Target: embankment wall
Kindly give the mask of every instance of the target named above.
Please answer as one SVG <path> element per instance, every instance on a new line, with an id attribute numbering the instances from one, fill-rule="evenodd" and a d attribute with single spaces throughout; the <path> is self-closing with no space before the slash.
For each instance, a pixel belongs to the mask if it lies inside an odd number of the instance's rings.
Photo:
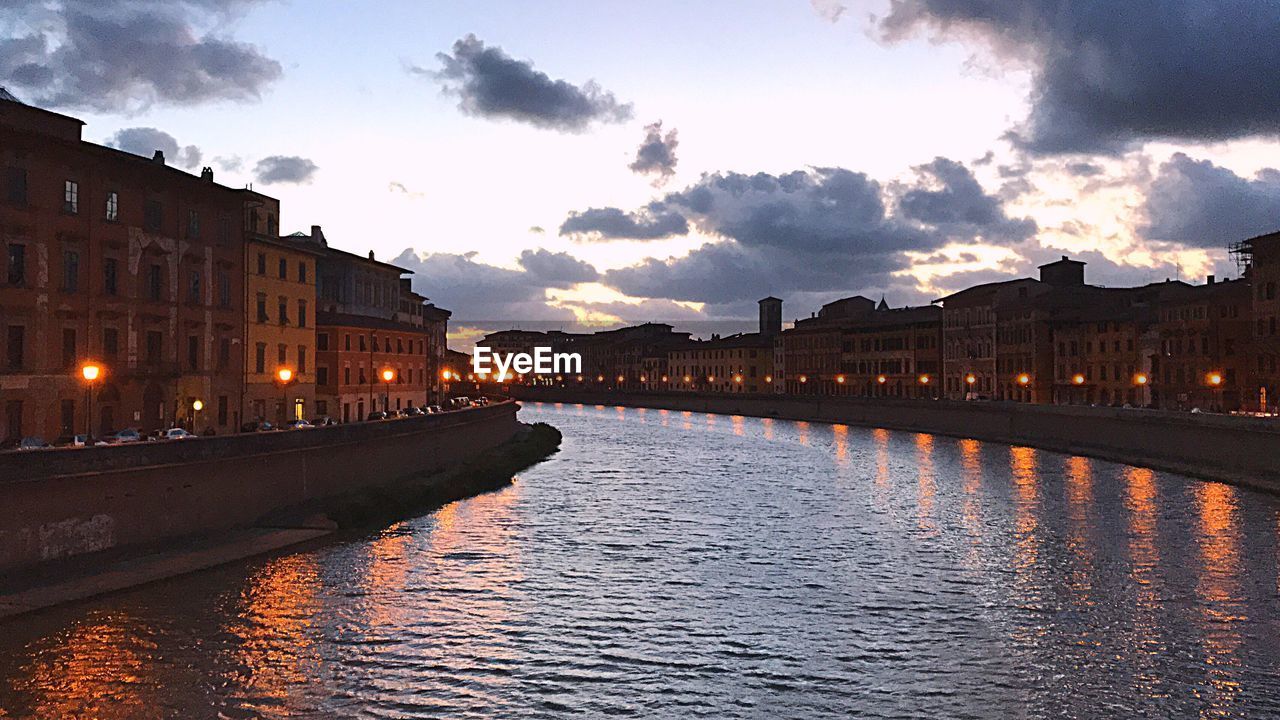
<path id="1" fill-rule="evenodd" d="M 300 431 L 237 435 L 182 441 L 0 454 L 0 573 L 70 556 L 247 525 L 270 514 L 316 500 L 448 468 L 506 442 L 516 430 L 518 404 L 511 401 L 444 414 L 370 423 L 359 423 Z"/>

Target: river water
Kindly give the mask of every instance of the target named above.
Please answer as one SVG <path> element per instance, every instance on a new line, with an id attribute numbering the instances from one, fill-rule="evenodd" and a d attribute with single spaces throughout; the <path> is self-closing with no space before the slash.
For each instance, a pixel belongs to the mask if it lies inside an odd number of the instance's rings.
<path id="1" fill-rule="evenodd" d="M 1267 495 L 1138 468 L 1023 448 L 904 432 L 695 413 L 531 403 L 521 417 L 555 423 L 565 434 L 563 450 L 509 487 L 379 531 L 282 556 L 245 562 L 0 625 L 0 717 L 185 718 L 367 717 L 975 717 L 1273 717 L 1280 714 L 1280 503 Z"/>

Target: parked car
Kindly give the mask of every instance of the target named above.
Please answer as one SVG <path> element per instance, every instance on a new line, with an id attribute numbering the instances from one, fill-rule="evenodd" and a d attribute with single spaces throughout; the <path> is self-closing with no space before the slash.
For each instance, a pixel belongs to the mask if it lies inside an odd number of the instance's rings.
<path id="1" fill-rule="evenodd" d="M 324 427 L 337 425 L 340 423 L 335 419 L 328 416 L 323 416 L 321 417 L 313 418 L 310 423 L 316 427 Z"/>
<path id="2" fill-rule="evenodd" d="M 144 439 L 137 429 L 129 428 L 110 433 L 103 437 L 102 441 L 108 444 L 122 444 L 129 443 L 140 442 Z"/>
<path id="3" fill-rule="evenodd" d="M 166 440 L 179 440 L 196 439 L 199 437 L 182 428 L 169 428 L 169 429 L 162 431 L 161 439 Z"/>
<path id="4" fill-rule="evenodd" d="M 421 416 L 427 413 L 421 408 L 410 406 L 401 411 L 402 416 L 409 417 Z"/>
<path id="5" fill-rule="evenodd" d="M 477 406 L 486 406 L 490 404 L 490 400 L 486 397 L 482 396 L 477 398 L 473 403 Z"/>
<path id="6" fill-rule="evenodd" d="M 16 448 L 18 451 L 29 451 L 47 449 L 53 447 L 39 437 L 35 436 L 27 437 L 21 439 Z"/>
<path id="7" fill-rule="evenodd" d="M 424 410 L 425 414 L 439 414 L 443 412 L 443 409 L 438 405 L 428 405 Z"/>
<path id="8" fill-rule="evenodd" d="M 375 411 L 368 414 L 366 418 L 367 421 L 379 421 L 388 419 L 387 413 L 382 411 Z"/>
<path id="9" fill-rule="evenodd" d="M 60 447 L 83 447 L 87 445 L 87 436 L 83 434 L 75 434 L 77 435 L 61 436 L 53 445 Z"/>
<path id="10" fill-rule="evenodd" d="M 299 430 L 312 429 L 314 426 L 308 421 L 301 419 L 295 419 L 287 422 L 284 427 L 285 430 Z"/>
<path id="11" fill-rule="evenodd" d="M 268 421 L 262 420 L 260 421 L 251 421 L 243 424 L 241 428 L 242 432 L 268 432 L 277 430 L 276 426 Z"/>
<path id="12" fill-rule="evenodd" d="M 465 396 L 460 396 L 450 399 L 449 404 L 449 409 L 460 409 L 470 406 L 470 398 Z"/>

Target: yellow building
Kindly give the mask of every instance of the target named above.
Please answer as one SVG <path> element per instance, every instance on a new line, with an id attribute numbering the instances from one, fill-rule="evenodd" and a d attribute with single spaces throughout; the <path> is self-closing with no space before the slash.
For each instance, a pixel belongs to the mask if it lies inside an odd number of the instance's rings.
<path id="1" fill-rule="evenodd" d="M 256 212 L 248 210 L 246 223 L 257 228 L 246 241 L 246 318 L 245 379 L 242 417 L 248 422 L 263 420 L 280 423 L 293 419 L 304 419 L 315 413 L 316 361 L 315 339 L 316 285 L 316 252 L 304 244 L 275 236 L 277 209 L 265 207 Z"/>

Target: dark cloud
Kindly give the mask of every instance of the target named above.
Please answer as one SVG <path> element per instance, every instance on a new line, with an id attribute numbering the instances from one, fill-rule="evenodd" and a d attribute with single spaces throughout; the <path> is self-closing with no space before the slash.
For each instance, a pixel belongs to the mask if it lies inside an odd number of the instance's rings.
<path id="1" fill-rule="evenodd" d="M 1157 170 L 1141 210 L 1147 222 L 1139 231 L 1148 239 L 1206 248 L 1224 248 L 1228 243 L 1280 229 L 1280 171 L 1270 168 L 1262 170 L 1251 179 L 1242 177 L 1207 160 L 1196 160 L 1177 152 Z"/>
<path id="2" fill-rule="evenodd" d="M 158 129 L 149 127 L 124 128 L 105 140 L 105 144 L 127 152 L 149 158 L 153 157 L 155 150 L 163 151 L 167 163 L 181 167 L 191 168 L 199 167 L 203 156 L 199 148 L 193 145 L 181 147 L 175 138 L 167 133 Z"/>
<path id="3" fill-rule="evenodd" d="M 928 164 L 916 167 L 918 186 L 904 191 L 898 199 L 898 209 L 901 217 L 929 225 L 947 234 L 1013 242 L 1023 241 L 1036 233 L 1036 223 L 1029 218 L 1011 219 L 1006 216 L 1001 199 L 986 193 L 969 168 L 958 162 L 940 157 Z"/>
<path id="4" fill-rule="evenodd" d="M 1104 168 L 1099 164 L 1087 162 L 1073 162 L 1066 164 L 1065 169 L 1068 174 L 1074 177 L 1082 177 L 1086 178 L 1098 176 L 1105 172 Z"/>
<path id="5" fill-rule="evenodd" d="M 554 253 L 544 249 L 523 251 L 518 260 L 521 267 L 534 278 L 551 287 L 568 287 L 578 283 L 597 281 L 599 274 L 593 266 L 564 252 Z"/>
<path id="6" fill-rule="evenodd" d="M 451 323 L 482 322 L 496 323 L 494 329 L 508 328 L 522 321 L 572 320 L 574 316 L 571 310 L 553 307 L 547 304 L 545 296 L 546 284 L 540 284 L 526 271 L 503 268 L 475 261 L 475 254 L 419 253 L 407 249 L 391 263 L 414 271 L 412 283 L 415 290 L 428 297 L 438 306 L 450 309 L 455 313 Z"/>
<path id="7" fill-rule="evenodd" d="M 689 228 L 686 219 L 680 213 L 667 210 L 654 211 L 647 209 L 632 213 L 616 208 L 592 208 L 584 211 L 571 213 L 558 230 L 560 235 L 584 236 L 585 239 L 614 240 L 618 239 L 651 240 L 687 234 Z"/>
<path id="8" fill-rule="evenodd" d="M 259 160 L 255 167 L 254 173 L 257 182 L 268 184 L 301 184 L 309 182 L 318 170 L 318 166 L 309 159 L 295 156 L 271 156 Z"/>
<path id="9" fill-rule="evenodd" d="M 1146 140 L 1211 141 L 1280 133 L 1280 83 L 1274 82 L 1274 69 L 1280 66 L 1280 44 L 1259 40 L 1280 34 L 1280 4 L 1269 0 L 1091 0 L 896 0 L 878 26 L 888 39 L 897 39 L 923 28 L 945 38 L 980 38 L 1003 60 L 1030 67 L 1033 74 L 1030 117 L 1010 137 L 1021 146 L 1035 153 L 1115 153 Z"/>
<path id="10" fill-rule="evenodd" d="M 220 169 L 229 172 L 237 172 L 243 167 L 243 158 L 235 155 L 217 156 L 213 158 L 213 162 L 217 164 Z"/>
<path id="11" fill-rule="evenodd" d="M 903 286 L 893 274 L 909 266 L 904 250 L 929 251 L 953 241 L 1021 242 L 1035 229 L 1030 221 L 1008 219 L 997 199 L 982 192 L 965 165 L 940 158 L 920 169 L 916 183 L 899 188 L 899 201 L 890 215 L 884 187 L 864 174 L 840 168 L 818 168 L 779 175 L 726 173 L 705 176 L 699 183 L 649 204 L 646 212 L 680 211 L 699 232 L 725 239 L 703 245 L 682 258 L 650 259 L 633 266 L 606 272 L 603 282 L 629 295 L 696 301 L 736 307 L 767 294 L 874 292 Z"/>
<path id="12" fill-rule="evenodd" d="M 555 80 L 535 69 L 530 61 L 516 60 L 497 47 L 486 47 L 482 41 L 470 34 L 454 43 L 451 53 L 439 53 L 437 57 L 444 67 L 437 72 L 411 65 L 410 72 L 434 77 L 447 92 L 459 97 L 459 107 L 464 113 L 478 117 L 511 119 L 539 127 L 568 132 L 581 132 L 593 122 L 612 123 L 628 120 L 632 115 L 631 105 L 618 102 L 612 93 L 604 90 L 592 80 L 579 87 L 563 80 Z"/>
<path id="13" fill-rule="evenodd" d="M 636 157 L 629 167 L 633 172 L 656 176 L 654 185 L 661 185 L 674 174 L 678 160 L 675 154 L 678 143 L 677 130 L 673 128 L 664 135 L 661 120 L 645 127 L 645 138 L 637 150 Z"/>
<path id="14" fill-rule="evenodd" d="M 254 47 L 223 34 L 234 14 L 256 3 L 250 0 L 54 0 L 50 2 L 21 2 L 8 8 L 6 20 L 25 33 L 0 40 L 0 81 L 21 90 L 33 104 L 49 107 L 84 109 L 103 112 L 138 112 L 155 104 L 187 106 L 213 101 L 246 101 L 259 99 L 263 90 L 282 75 L 281 65 Z"/>

